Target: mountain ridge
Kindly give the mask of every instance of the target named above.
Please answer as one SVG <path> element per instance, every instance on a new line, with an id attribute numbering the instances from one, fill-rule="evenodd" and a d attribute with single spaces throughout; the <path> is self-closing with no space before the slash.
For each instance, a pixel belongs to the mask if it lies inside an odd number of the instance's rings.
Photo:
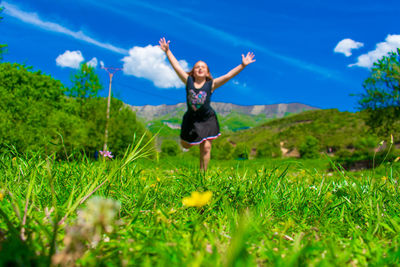
<path id="1" fill-rule="evenodd" d="M 318 110 L 319 108 L 314 107 L 300 103 L 287 103 L 264 105 L 239 105 L 230 103 L 218 102 L 212 102 L 211 106 L 219 116 L 226 116 L 233 112 L 235 112 L 252 116 L 257 116 L 264 113 L 267 119 L 274 118 L 281 118 L 288 114 L 297 113 L 309 110 Z M 153 120 L 168 115 L 172 117 L 179 115 L 186 111 L 186 103 L 178 103 L 174 105 L 161 104 L 163 105 L 152 105 L 136 106 L 130 105 L 131 109 L 136 112 L 137 116 L 143 118 L 148 121 Z"/>

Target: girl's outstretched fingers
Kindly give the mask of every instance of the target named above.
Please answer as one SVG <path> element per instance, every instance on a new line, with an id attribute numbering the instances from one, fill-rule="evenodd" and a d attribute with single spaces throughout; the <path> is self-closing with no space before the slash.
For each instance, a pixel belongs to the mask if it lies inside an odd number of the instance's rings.
<path id="1" fill-rule="evenodd" d="M 167 42 L 164 36 L 163 39 L 162 37 L 159 41 L 159 45 L 161 49 L 165 52 L 167 52 L 169 49 L 169 45 L 170 41 L 168 40 Z"/>
<path id="2" fill-rule="evenodd" d="M 254 58 L 255 56 L 253 52 L 248 52 L 246 56 L 245 57 L 242 53 L 242 64 L 245 66 L 250 65 L 248 64 L 252 63 L 256 61 Z"/>

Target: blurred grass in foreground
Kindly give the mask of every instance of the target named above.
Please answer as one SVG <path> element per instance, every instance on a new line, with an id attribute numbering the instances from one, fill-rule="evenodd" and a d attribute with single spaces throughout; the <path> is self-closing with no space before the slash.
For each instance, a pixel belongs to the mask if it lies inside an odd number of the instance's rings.
<path id="1" fill-rule="evenodd" d="M 187 158 L 165 158 L 158 162 L 137 158 L 142 151 L 135 150 L 138 154 L 127 153 L 122 160 L 92 162 L 85 160 L 78 162 L 60 162 L 33 155 L 27 157 L 10 153 L 0 154 L 0 265 L 44 265 L 59 264 L 66 266 L 75 262 L 79 266 L 105 265 L 110 266 L 164 266 L 168 264 L 199 266 L 243 266 L 352 265 L 393 265 L 400 262 L 399 238 L 400 224 L 399 209 L 399 166 L 386 161 L 378 169 L 351 173 L 339 170 L 328 172 L 329 160 L 293 160 L 211 161 L 209 170 L 206 175 L 199 172 L 197 159 Z M 197 192 L 212 192 L 212 198 L 197 207 L 185 207 L 181 201 Z M 84 234 L 77 236 L 72 234 L 75 227 L 87 227 Z M 97 205 L 104 208 L 90 216 L 92 207 Z M 104 214 L 114 214 L 110 218 L 105 223 Z M 64 261 L 57 261 L 61 256 Z"/>

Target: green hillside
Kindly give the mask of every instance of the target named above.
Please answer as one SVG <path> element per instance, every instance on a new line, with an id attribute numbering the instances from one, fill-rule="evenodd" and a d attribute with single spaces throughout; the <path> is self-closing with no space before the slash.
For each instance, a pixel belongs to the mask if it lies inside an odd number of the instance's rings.
<path id="1" fill-rule="evenodd" d="M 318 150 L 320 152 L 331 152 L 333 153 L 344 150 L 352 151 L 361 146 L 373 146 L 379 143 L 379 139 L 367 132 L 367 128 L 362 117 L 364 113 L 341 112 L 335 109 L 319 110 L 309 111 L 269 121 L 259 126 L 252 128 L 231 133 L 223 133 L 223 136 L 214 142 L 216 150 L 215 154 L 222 154 L 227 150 L 234 151 L 226 147 L 231 144 L 236 150 L 239 148 L 254 156 L 263 149 L 267 149 L 278 156 L 281 150 L 281 147 L 289 152 L 300 149 L 307 139 L 316 139 Z"/>
<path id="2" fill-rule="evenodd" d="M 266 114 L 253 115 L 249 115 L 240 113 L 235 111 L 225 116 L 218 115 L 218 119 L 220 124 L 221 131 L 224 133 L 229 133 L 234 132 L 245 129 L 251 128 L 264 123 L 271 120 L 264 115 Z M 185 111 L 182 109 L 173 114 L 168 114 L 161 117 L 157 119 L 146 122 L 147 128 L 153 133 L 159 132 L 159 137 L 173 137 L 174 135 L 179 136 L 179 129 L 174 129 L 167 125 L 180 126 L 183 115 Z"/>

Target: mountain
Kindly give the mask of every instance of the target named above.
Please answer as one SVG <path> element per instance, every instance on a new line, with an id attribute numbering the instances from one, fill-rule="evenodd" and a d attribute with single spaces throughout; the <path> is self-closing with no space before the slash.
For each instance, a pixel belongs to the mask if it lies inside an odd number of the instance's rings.
<path id="1" fill-rule="evenodd" d="M 261 115 L 263 114 L 266 119 L 285 117 L 283 116 L 290 114 L 296 114 L 308 110 L 312 110 L 319 109 L 304 104 L 298 103 L 263 105 L 251 105 L 247 106 L 228 103 L 216 102 L 212 102 L 211 105 L 218 115 L 224 117 L 232 113 L 253 116 Z M 186 110 L 186 103 L 179 103 L 175 105 L 159 105 L 155 106 L 151 105 L 139 106 L 131 106 L 132 110 L 136 111 L 137 116 L 144 119 L 146 121 L 150 121 L 161 118 L 166 119 L 184 115 L 183 114 Z"/>
<path id="2" fill-rule="evenodd" d="M 216 112 L 219 120 L 221 131 L 225 133 L 251 128 L 275 118 L 281 118 L 291 114 L 297 114 L 309 110 L 316 110 L 317 108 L 299 103 L 264 105 L 253 105 L 245 106 L 228 103 L 212 102 L 211 105 Z M 160 105 L 154 106 L 150 105 L 140 106 L 130 106 L 136 112 L 138 119 L 143 121 L 151 132 L 156 133 L 161 137 L 179 136 L 181 119 L 187 108 L 185 103 L 179 103 L 175 105 Z"/>

